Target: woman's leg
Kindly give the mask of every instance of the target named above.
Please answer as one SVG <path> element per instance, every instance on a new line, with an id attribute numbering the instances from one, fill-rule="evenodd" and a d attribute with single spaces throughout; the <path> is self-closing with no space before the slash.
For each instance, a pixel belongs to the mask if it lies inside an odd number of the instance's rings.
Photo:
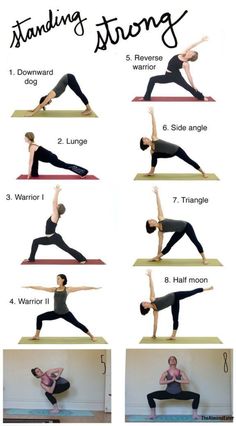
<path id="1" fill-rule="evenodd" d="M 56 167 L 61 168 L 72 171 L 73 172 L 83 177 L 83 176 L 87 175 L 88 171 L 88 170 L 80 166 L 75 165 L 66 163 L 58 159 L 59 158 L 55 155 L 51 155 L 49 163 Z"/>
<path id="2" fill-rule="evenodd" d="M 150 100 L 152 91 L 156 83 L 164 84 L 168 83 L 173 82 L 172 75 L 171 73 L 166 73 L 165 75 L 161 75 L 155 76 L 150 78 L 146 91 L 145 95 L 144 95 L 143 99 L 147 101 Z"/>
<path id="3" fill-rule="evenodd" d="M 191 224 L 189 223 L 188 222 L 185 231 L 187 235 L 196 247 L 201 256 L 203 260 L 203 263 L 206 264 L 208 263 L 205 257 L 204 251 L 202 246 L 198 240 L 196 236 L 195 232 Z"/>
<path id="4" fill-rule="evenodd" d="M 48 392 L 45 393 L 46 396 L 49 401 L 50 401 L 54 408 L 50 411 L 53 413 L 57 413 L 59 412 L 59 408 L 58 407 L 56 398 L 52 395 L 55 394 L 59 394 L 65 391 L 70 388 L 70 384 L 67 380 L 66 383 L 61 383 L 63 384 L 56 383 L 56 385 L 53 391 L 53 394 L 51 394 Z"/>
<path id="5" fill-rule="evenodd" d="M 68 253 L 73 257 L 79 262 L 86 262 L 86 258 L 79 252 L 76 250 L 71 248 L 65 243 L 60 234 L 55 233 L 51 238 L 50 236 L 51 242 L 52 240 L 51 244 L 54 244 L 60 248 L 64 251 Z"/>
<path id="6" fill-rule="evenodd" d="M 75 94 L 79 97 L 86 107 L 89 105 L 89 102 L 87 98 L 83 93 L 74 75 L 70 74 L 68 74 L 68 84 L 71 89 L 72 90 L 73 90 Z"/>
<path id="7" fill-rule="evenodd" d="M 204 100 L 204 95 L 200 92 L 199 91 L 194 89 L 191 85 L 187 83 L 180 72 L 175 72 L 177 73 L 172 73 L 173 81 L 178 85 L 182 87 L 186 90 L 190 92 L 193 96 L 200 100 Z"/>
<path id="8" fill-rule="evenodd" d="M 41 238 L 34 239 L 32 243 L 30 255 L 28 260 L 30 261 L 34 261 L 35 260 L 35 256 L 39 245 L 47 245 L 54 244 L 51 241 L 51 237 L 39 237 Z"/>
<path id="9" fill-rule="evenodd" d="M 82 331 L 90 336 L 91 340 L 94 340 L 95 342 L 95 337 L 89 332 L 88 328 L 78 321 L 71 312 L 67 312 L 66 314 L 61 315 L 62 318 L 70 323 L 76 327 L 82 330 Z"/>
<path id="10" fill-rule="evenodd" d="M 198 419 L 201 418 L 201 417 L 197 415 L 197 411 L 199 404 L 200 400 L 200 396 L 198 393 L 187 391 L 181 391 L 181 392 L 175 395 L 175 399 L 180 400 L 188 400 L 193 399 L 192 406 L 192 415 L 194 419 Z"/>
<path id="11" fill-rule="evenodd" d="M 147 396 L 148 403 L 151 410 L 150 418 L 152 418 L 156 417 L 156 404 L 154 400 L 155 399 L 162 400 L 169 399 L 173 399 L 173 395 L 165 391 L 154 391 L 156 392 L 149 393 Z"/>
<path id="12" fill-rule="evenodd" d="M 60 318 L 60 314 L 59 316 L 55 311 L 50 311 L 45 313 L 44 313 L 38 316 L 37 315 L 36 326 L 36 332 L 34 336 L 33 335 L 32 340 L 38 340 L 40 336 L 40 332 L 42 328 L 43 321 L 48 321 L 55 320 L 59 318 Z"/>
<path id="13" fill-rule="evenodd" d="M 179 158 L 181 159 L 196 169 L 201 172 L 204 177 L 208 177 L 207 176 L 196 162 L 191 159 L 181 147 L 179 147 L 175 155 Z"/>
<path id="14" fill-rule="evenodd" d="M 185 233 L 185 230 L 181 232 L 176 232 L 174 233 L 165 247 L 162 251 L 161 254 L 161 256 L 167 254 L 176 243 L 182 238 Z"/>

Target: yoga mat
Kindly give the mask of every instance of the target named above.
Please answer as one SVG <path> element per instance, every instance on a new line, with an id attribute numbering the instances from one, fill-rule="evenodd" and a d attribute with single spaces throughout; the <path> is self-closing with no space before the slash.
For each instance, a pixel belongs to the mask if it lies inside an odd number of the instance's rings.
<path id="1" fill-rule="evenodd" d="M 192 336 L 188 337 L 182 336 L 184 337 L 177 337 L 176 340 L 168 340 L 168 336 L 164 337 L 159 337 L 155 338 L 149 337 L 144 337 L 140 340 L 139 344 L 222 344 L 222 342 L 218 337 L 214 337 L 210 336 L 210 337 L 206 336 L 200 337 L 199 336 L 195 337 Z"/>
<path id="2" fill-rule="evenodd" d="M 86 263 L 82 263 L 78 262 L 74 259 L 37 259 L 33 262 L 30 262 L 26 259 L 21 262 L 21 265 L 63 265 L 82 265 L 80 266 L 89 265 L 105 265 L 105 264 L 102 260 L 98 259 L 87 259 L 87 261 Z"/>
<path id="3" fill-rule="evenodd" d="M 107 344 L 106 340 L 102 337 L 96 337 L 96 342 L 92 341 L 89 337 L 41 337 L 40 340 L 32 340 L 31 337 L 22 337 L 18 343 L 19 344 L 31 344 L 35 345 L 50 344 Z"/>
<path id="4" fill-rule="evenodd" d="M 147 101 L 143 100 L 141 96 L 137 96 L 131 101 L 134 102 L 202 102 L 207 103 L 207 101 L 199 100 L 196 98 L 191 96 L 187 97 L 188 96 L 182 97 L 173 97 L 175 96 L 169 97 L 151 97 L 150 101 Z M 215 102 L 215 101 L 212 97 L 208 97 L 208 102 Z"/>
<path id="5" fill-rule="evenodd" d="M 19 117 L 34 118 L 41 117 L 48 118 L 46 117 L 66 118 L 75 118 L 73 117 L 79 118 L 77 117 L 86 118 L 93 118 L 98 116 L 93 112 L 89 115 L 84 115 L 82 114 L 82 110 L 52 110 L 40 111 L 33 116 L 31 117 L 26 117 L 27 110 L 15 110 L 12 115 L 12 117 Z"/>
<path id="6" fill-rule="evenodd" d="M 28 419 L 24 418 L 16 418 L 12 417 L 14 418 L 3 418 L 3 423 L 60 423 L 60 420 L 58 419 L 52 419 L 44 418 L 38 419 L 32 418 Z"/>
<path id="7" fill-rule="evenodd" d="M 50 413 L 50 409 L 16 409 L 12 408 L 10 409 L 6 409 L 5 412 L 8 415 L 38 415 L 43 416 L 62 417 L 60 416 L 67 417 L 81 417 L 83 416 L 86 417 L 88 416 L 91 417 L 95 415 L 90 411 L 86 410 L 62 410 L 55 414 Z"/>
<path id="8" fill-rule="evenodd" d="M 26 180 L 30 181 L 35 180 L 99 180 L 96 176 L 92 175 L 86 175 L 85 177 L 81 177 L 78 175 L 75 174 L 71 175 L 40 175 L 39 177 L 35 177 L 28 179 L 27 176 L 29 175 L 21 175 L 17 177 L 17 180 Z"/>
<path id="9" fill-rule="evenodd" d="M 148 415 L 130 415 L 126 416 L 126 422 L 151 422 L 149 423 L 158 422 L 169 422 L 173 423 L 178 422 L 182 423 L 182 422 L 186 423 L 193 422 L 227 422 L 226 417 L 227 419 L 231 416 L 222 415 L 222 420 L 219 415 L 215 416 L 214 415 L 210 416 L 210 419 L 193 419 L 191 415 L 159 415 L 154 419 L 150 419 L 149 420 Z M 233 419 L 234 418 L 230 418 L 232 419 L 227 421 L 232 423 Z"/>
<path id="10" fill-rule="evenodd" d="M 208 178 L 204 178 L 200 173 L 159 173 L 155 174 L 152 176 L 146 176 L 143 174 L 139 173 L 135 176 L 134 180 L 145 180 L 149 181 L 156 180 L 179 180 L 183 181 L 187 180 L 196 181 L 200 181 L 198 180 L 204 181 L 219 180 L 219 179 L 214 173 L 210 173 L 208 174 Z"/>
<path id="11" fill-rule="evenodd" d="M 216 259 L 207 259 L 208 263 L 207 265 L 204 265 L 201 259 L 164 259 L 160 261 L 152 261 L 149 259 L 137 259 L 133 265 L 134 266 L 149 266 L 147 267 L 155 266 L 159 267 L 166 266 L 199 266 L 203 267 L 212 266 L 224 266 Z"/>

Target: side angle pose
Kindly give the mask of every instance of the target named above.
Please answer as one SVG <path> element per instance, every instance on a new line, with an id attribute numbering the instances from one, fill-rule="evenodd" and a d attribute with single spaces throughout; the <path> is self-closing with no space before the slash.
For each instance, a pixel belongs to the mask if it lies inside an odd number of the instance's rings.
<path id="1" fill-rule="evenodd" d="M 203 265 L 208 263 L 205 257 L 202 245 L 200 243 L 197 239 L 195 232 L 191 224 L 185 221 L 181 220 L 177 220 L 169 219 L 165 218 L 162 209 L 159 194 L 158 188 L 154 187 L 153 191 L 155 192 L 156 198 L 158 214 L 158 221 L 155 219 L 150 219 L 146 221 L 146 230 L 149 234 L 153 233 L 158 228 L 158 241 L 159 239 L 158 247 L 158 251 L 157 255 L 151 260 L 156 261 L 161 261 L 162 256 L 166 255 L 177 242 L 186 234 L 192 242 L 195 245 L 203 260 Z M 174 232 L 174 233 L 167 244 L 164 249 L 162 249 L 163 241 L 163 234 L 167 232 Z"/>
<path id="2" fill-rule="evenodd" d="M 191 50 L 200 44 L 208 40 L 208 37 L 205 36 L 199 41 L 191 45 L 182 52 L 172 57 L 169 62 L 167 67 L 166 74 L 162 75 L 155 76 L 150 78 L 143 100 L 148 101 L 150 100 L 152 91 L 156 83 L 164 84 L 169 83 L 175 83 L 183 88 L 189 92 L 196 98 L 200 100 L 208 101 L 208 98 L 204 96 L 201 92 L 199 92 L 195 85 L 190 71 L 190 67 L 189 62 L 195 62 L 198 58 L 198 52 Z M 183 68 L 186 74 L 188 80 L 190 84 L 188 84 L 181 74 L 180 69 Z"/>
<path id="3" fill-rule="evenodd" d="M 73 164 L 69 164 L 59 160 L 57 156 L 53 153 L 42 146 L 35 143 L 35 135 L 31 132 L 27 132 L 25 135 L 25 141 L 28 145 L 29 156 L 28 173 L 28 180 L 32 177 L 39 177 L 38 169 L 38 165 L 39 161 L 46 163 L 49 163 L 56 167 L 61 168 L 72 171 L 72 172 L 77 174 L 82 177 L 87 176 L 88 170 L 80 166 Z"/>
<path id="4" fill-rule="evenodd" d="M 193 419 L 201 419 L 201 416 L 198 416 L 197 412 L 200 400 L 200 395 L 197 393 L 189 391 L 183 391 L 181 385 L 184 384 L 189 384 L 189 379 L 184 371 L 177 368 L 177 360 L 175 356 L 170 356 L 168 360 L 169 367 L 161 376 L 159 383 L 162 385 L 167 385 L 166 390 L 156 391 L 148 394 L 147 397 L 148 402 L 151 412 L 150 419 L 154 419 L 156 416 L 156 404 L 154 399 L 163 400 L 173 399 L 180 400 L 193 400 L 192 405 L 192 415 Z"/>
<path id="5" fill-rule="evenodd" d="M 34 110 L 28 111 L 26 115 L 28 116 L 32 116 L 42 109 L 46 110 L 45 109 L 45 106 L 51 103 L 52 99 L 60 97 L 64 92 L 65 91 L 67 86 L 69 86 L 74 93 L 78 96 L 86 107 L 86 108 L 83 112 L 84 115 L 89 115 L 92 111 L 87 98 L 83 93 L 74 75 L 72 74 L 65 74 L 58 82 L 54 88 L 46 95 L 40 98 L 39 104 Z"/>
<path id="6" fill-rule="evenodd" d="M 65 368 L 56 368 L 50 369 L 44 372 L 38 367 L 32 369 L 31 368 L 31 372 L 36 378 L 40 379 L 40 384 L 42 388 L 46 391 L 45 395 L 49 401 L 53 405 L 53 409 L 49 411 L 53 414 L 59 413 L 59 409 L 57 403 L 57 401 L 53 394 L 59 394 L 64 392 L 70 388 L 70 382 L 66 379 L 60 376 Z"/>
<path id="7" fill-rule="evenodd" d="M 86 286 L 74 287 L 66 287 L 67 281 L 67 277 L 63 274 L 58 274 L 57 277 L 57 287 L 29 286 L 24 286 L 24 288 L 28 288 L 36 290 L 40 290 L 48 292 L 54 293 L 54 310 L 42 314 L 37 317 L 36 326 L 36 330 L 35 334 L 32 338 L 32 340 L 39 340 L 42 327 L 43 321 L 50 321 L 55 320 L 61 318 L 70 323 L 76 327 L 80 329 L 90 337 L 92 341 L 96 341 L 96 339 L 90 332 L 86 326 L 79 322 L 69 310 L 66 304 L 66 301 L 68 294 L 79 291 L 86 290 L 96 290 L 102 287 L 90 287 Z"/>
<path id="8" fill-rule="evenodd" d="M 191 159 L 181 147 L 177 145 L 163 140 L 158 137 L 155 117 L 153 108 L 149 108 L 149 112 L 151 116 L 152 126 L 152 132 L 151 139 L 146 137 L 142 137 L 140 141 L 140 148 L 144 151 L 150 147 L 151 157 L 151 170 L 145 175 L 150 176 L 154 175 L 156 165 L 159 158 L 170 158 L 175 156 L 186 162 L 197 170 L 202 174 L 204 178 L 208 177 L 196 162 Z"/>
<path id="9" fill-rule="evenodd" d="M 187 291 L 183 291 L 173 292 L 161 297 L 156 297 L 155 294 L 152 276 L 151 270 L 147 270 L 147 275 L 149 278 L 149 287 L 150 293 L 149 298 L 150 302 L 144 301 L 140 303 L 140 311 L 142 315 L 146 315 L 152 308 L 154 321 L 153 326 L 153 333 L 152 337 L 156 338 L 158 322 L 158 316 L 160 311 L 167 308 L 171 305 L 171 310 L 173 322 L 173 330 L 171 335 L 168 340 L 175 340 L 179 324 L 180 300 L 190 297 L 202 292 L 208 291 L 213 289 L 213 286 L 204 289 L 202 288 L 197 288 L 193 290 Z"/>
<path id="10" fill-rule="evenodd" d="M 64 205 L 58 203 L 59 192 L 61 191 L 60 185 L 56 185 L 53 200 L 53 210 L 52 214 L 48 219 L 46 223 L 46 227 L 45 232 L 46 236 L 34 239 L 31 248 L 30 256 L 28 260 L 30 262 L 34 262 L 36 253 L 39 245 L 51 245 L 53 244 L 60 248 L 64 251 L 68 253 L 73 257 L 80 263 L 86 263 L 86 258 L 79 252 L 74 249 L 70 248 L 64 241 L 60 234 L 55 232 L 60 217 L 66 210 Z"/>

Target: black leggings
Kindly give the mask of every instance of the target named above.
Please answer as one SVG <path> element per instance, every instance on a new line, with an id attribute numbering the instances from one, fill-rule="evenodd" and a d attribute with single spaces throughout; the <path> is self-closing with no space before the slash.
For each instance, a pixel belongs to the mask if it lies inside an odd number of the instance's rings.
<path id="1" fill-rule="evenodd" d="M 144 100 L 150 100 L 152 91 L 156 83 L 164 84 L 173 82 L 182 87 L 188 91 L 195 97 L 200 100 L 201 100 L 205 99 L 202 93 L 196 90 L 189 84 L 185 80 L 179 70 L 175 72 L 168 72 L 167 71 L 165 75 L 161 75 L 155 76 L 150 78 L 144 97 Z"/>
<path id="2" fill-rule="evenodd" d="M 60 248 L 64 251 L 68 253 L 73 257 L 79 262 L 86 261 L 86 258 L 79 252 L 74 249 L 70 248 L 64 241 L 60 234 L 54 233 L 52 236 L 48 237 L 47 236 L 34 239 L 32 244 L 31 251 L 29 259 L 30 261 L 34 261 L 35 259 L 35 255 L 37 251 L 39 245 L 51 245 L 53 244 Z"/>
<path id="3" fill-rule="evenodd" d="M 184 400 L 188 400 L 193 399 L 192 407 L 193 409 L 197 409 L 199 405 L 200 400 L 200 396 L 198 393 L 187 391 L 182 391 L 177 394 L 170 394 L 169 392 L 165 391 L 157 391 L 151 393 L 147 395 L 148 403 L 150 408 L 155 408 L 156 406 L 154 399 L 162 400 L 169 399 Z"/>
<path id="4" fill-rule="evenodd" d="M 196 289 L 189 291 L 184 291 L 174 292 L 174 294 L 175 296 L 173 305 L 171 307 L 172 316 L 173 320 L 173 330 L 177 330 L 179 325 L 178 319 L 179 317 L 179 313 L 180 305 L 179 301 L 192 296 L 199 293 L 203 292 L 203 288 L 196 288 Z"/>
<path id="5" fill-rule="evenodd" d="M 81 100 L 84 104 L 86 107 L 89 103 L 89 102 L 87 98 L 83 93 L 74 75 L 70 74 L 68 74 L 68 85 Z"/>
<path id="6" fill-rule="evenodd" d="M 66 163 L 58 159 L 58 158 L 55 154 L 51 153 L 46 156 L 48 157 L 41 160 L 37 160 L 39 159 L 34 158 L 33 163 L 31 170 L 31 177 L 35 177 L 39 176 L 38 171 L 38 165 L 39 161 L 43 161 L 44 162 L 49 163 L 56 167 L 61 168 L 72 171 L 73 172 L 80 175 L 81 176 L 85 176 L 88 172 L 88 170 L 80 166 L 75 165 Z"/>
<path id="7" fill-rule="evenodd" d="M 184 150 L 180 147 L 179 147 L 175 154 L 166 156 L 161 154 L 158 154 L 158 152 L 154 152 L 152 155 L 152 159 L 151 164 L 152 167 L 156 167 L 158 158 L 170 158 L 176 156 L 184 161 L 193 167 L 198 170 L 200 169 L 200 166 L 188 156 Z"/>
<path id="8" fill-rule="evenodd" d="M 200 243 L 197 239 L 195 232 L 191 224 L 189 223 L 187 223 L 187 224 L 183 231 L 181 232 L 175 232 L 170 239 L 166 246 L 162 251 L 163 256 L 164 255 L 167 254 L 176 243 L 186 234 L 192 242 L 196 247 L 199 253 L 202 254 L 204 250 L 203 249 L 202 245 Z"/>
<path id="9" fill-rule="evenodd" d="M 53 393 L 45 392 L 45 394 L 47 398 L 51 403 L 53 405 L 55 405 L 57 402 L 56 398 L 52 395 L 54 394 L 58 394 L 63 392 L 69 389 L 70 388 L 70 384 L 67 380 L 66 383 L 56 383 L 56 385 L 53 391 Z"/>
<path id="10" fill-rule="evenodd" d="M 68 312 L 64 314 L 58 314 L 54 311 L 50 311 L 37 316 L 37 320 L 36 325 L 37 330 L 41 330 L 43 321 L 50 321 L 55 320 L 61 318 L 70 323 L 76 327 L 80 329 L 85 333 L 87 333 L 89 331 L 86 326 L 85 326 L 77 320 L 71 312 Z"/>

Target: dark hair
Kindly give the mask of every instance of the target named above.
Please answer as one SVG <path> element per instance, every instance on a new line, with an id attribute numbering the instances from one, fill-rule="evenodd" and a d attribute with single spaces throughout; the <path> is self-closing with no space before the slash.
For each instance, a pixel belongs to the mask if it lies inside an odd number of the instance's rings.
<path id="1" fill-rule="evenodd" d="M 146 315 L 150 310 L 150 308 L 143 308 L 145 307 L 141 304 L 143 303 L 140 303 L 140 311 L 142 315 Z"/>
<path id="2" fill-rule="evenodd" d="M 190 58 L 187 60 L 193 62 L 197 60 L 198 58 L 198 52 L 194 51 L 194 55 Z"/>
<path id="3" fill-rule="evenodd" d="M 67 283 L 67 279 L 66 275 L 62 274 L 58 274 L 59 277 L 64 280 L 63 285 L 64 287 Z"/>
<path id="4" fill-rule="evenodd" d="M 171 355 L 168 359 L 168 363 L 169 365 L 170 358 L 174 358 L 176 362 L 177 365 L 177 358 L 176 357 L 172 355 L 172 357 Z"/>
<path id="5" fill-rule="evenodd" d="M 155 232 L 156 228 L 155 226 L 151 226 L 148 221 L 147 219 L 146 224 L 146 231 L 150 234 L 154 232 Z"/>
<path id="6" fill-rule="evenodd" d="M 59 216 L 60 216 L 65 213 L 66 209 L 64 205 L 60 203 L 59 205 L 58 203 L 58 210 Z"/>
<path id="7" fill-rule="evenodd" d="M 37 378 L 38 377 L 36 373 L 36 369 L 38 369 L 38 367 L 34 367 L 36 368 L 31 369 L 31 373 Z"/>
<path id="8" fill-rule="evenodd" d="M 143 149 L 143 151 L 147 149 L 148 149 L 148 145 L 145 145 L 143 141 L 143 136 L 140 140 L 140 147 L 142 151 Z"/>
<path id="9" fill-rule="evenodd" d="M 39 103 L 39 104 L 44 103 L 42 102 L 46 99 L 47 95 L 42 97 L 41 96 Z M 44 105 L 43 109 L 45 112 L 46 109 Z"/>

